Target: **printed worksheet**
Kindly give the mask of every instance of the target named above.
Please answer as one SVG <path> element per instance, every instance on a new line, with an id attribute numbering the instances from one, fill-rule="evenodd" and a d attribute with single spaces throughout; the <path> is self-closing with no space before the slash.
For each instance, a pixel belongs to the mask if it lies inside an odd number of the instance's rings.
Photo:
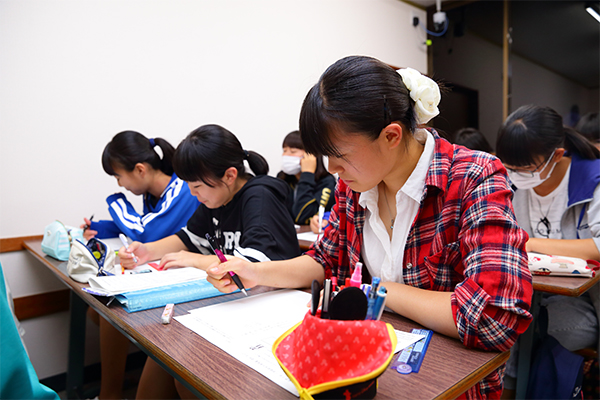
<path id="1" fill-rule="evenodd" d="M 285 374 L 272 353 L 272 347 L 275 340 L 293 326 L 302 321 L 309 309 L 307 305 L 311 297 L 310 293 L 293 290 L 280 290 L 251 296 L 246 298 L 193 310 L 187 315 L 174 318 L 188 328 L 285 389 L 297 396 L 299 396 L 293 384 Z M 227 314 L 227 318 L 222 317 Z"/>
<path id="2" fill-rule="evenodd" d="M 314 233 L 311 231 L 306 231 L 308 232 L 297 233 L 297 236 L 298 240 L 304 240 L 313 242 L 317 240 L 318 236 L 318 234 Z"/>

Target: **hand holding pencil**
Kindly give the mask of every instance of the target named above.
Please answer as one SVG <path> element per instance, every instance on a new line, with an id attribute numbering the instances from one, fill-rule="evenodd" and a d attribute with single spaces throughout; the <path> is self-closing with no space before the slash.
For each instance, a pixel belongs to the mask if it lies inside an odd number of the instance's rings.
<path id="1" fill-rule="evenodd" d="M 212 237 L 207 232 L 206 237 L 213 251 L 217 256 L 222 264 L 228 261 L 224 255 L 220 247 Z M 239 277 L 235 272 L 231 271 L 227 271 L 228 274 L 239 289 L 243 292 L 245 296 L 249 296 L 248 295 Z"/>

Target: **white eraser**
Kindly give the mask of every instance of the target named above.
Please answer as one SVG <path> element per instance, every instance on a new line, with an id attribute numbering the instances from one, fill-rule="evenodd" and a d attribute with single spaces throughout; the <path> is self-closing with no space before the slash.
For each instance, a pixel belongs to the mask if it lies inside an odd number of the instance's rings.
<path id="1" fill-rule="evenodd" d="M 162 324 L 169 324 L 171 321 L 173 313 L 174 308 L 174 304 L 167 304 L 162 314 L 161 318 Z"/>

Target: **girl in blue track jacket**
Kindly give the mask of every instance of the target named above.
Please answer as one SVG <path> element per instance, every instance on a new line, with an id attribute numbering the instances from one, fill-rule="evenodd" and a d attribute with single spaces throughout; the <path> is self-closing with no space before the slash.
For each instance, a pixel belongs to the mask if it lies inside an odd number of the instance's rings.
<path id="1" fill-rule="evenodd" d="M 150 139 L 135 131 L 125 131 L 117 134 L 106 146 L 102 156 L 102 164 L 106 173 L 115 177 L 119 185 L 136 195 L 143 195 L 143 214 L 138 214 L 123 193 L 116 193 L 107 198 L 110 213 L 113 219 L 95 222 L 85 219 L 84 236 L 88 241 L 91 237 L 106 238 L 115 237 L 123 233 L 135 241 L 150 242 L 167 237 L 179 231 L 188 221 L 200 204 L 190 192 L 188 185 L 174 174 L 172 160 L 175 150 L 166 140 L 160 138 Z M 127 356 L 130 343 L 127 338 L 90 308 L 88 314 L 100 327 L 101 373 L 100 398 L 122 398 L 122 392 Z M 157 145 L 162 152 L 162 158 L 155 149 Z"/>
<path id="2" fill-rule="evenodd" d="M 95 236 L 100 239 L 116 237 L 121 233 L 136 241 L 145 242 L 155 241 L 175 233 L 183 227 L 200 204 L 190 192 L 188 185 L 174 174 L 171 162 L 175 149 L 165 140 L 160 138 L 150 139 L 135 131 L 125 131 L 116 135 L 105 147 L 102 157 L 104 171 L 117 179 L 118 184 L 136 195 L 143 195 L 143 213 L 139 214 L 121 192 L 108 196 L 107 201 L 112 219 L 95 222 L 85 219 L 85 228 L 84 238 L 89 239 Z M 161 159 L 154 146 L 160 147 L 163 155 Z"/>

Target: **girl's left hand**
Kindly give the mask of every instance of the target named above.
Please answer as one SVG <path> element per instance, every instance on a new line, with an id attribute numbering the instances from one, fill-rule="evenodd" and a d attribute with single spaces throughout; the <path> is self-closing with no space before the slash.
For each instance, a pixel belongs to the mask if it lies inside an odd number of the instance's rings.
<path id="1" fill-rule="evenodd" d="M 304 156 L 303 157 L 300 161 L 301 168 L 301 172 L 309 172 L 314 174 L 316 170 L 317 166 L 317 160 L 315 156 L 311 154 L 305 152 Z"/>
<path id="2" fill-rule="evenodd" d="M 181 251 L 173 253 L 169 253 L 163 256 L 160 261 L 159 268 L 161 270 L 165 270 L 170 268 L 181 267 L 193 267 L 201 269 L 197 262 L 196 262 L 199 255 L 188 251 L 181 250 Z"/>

